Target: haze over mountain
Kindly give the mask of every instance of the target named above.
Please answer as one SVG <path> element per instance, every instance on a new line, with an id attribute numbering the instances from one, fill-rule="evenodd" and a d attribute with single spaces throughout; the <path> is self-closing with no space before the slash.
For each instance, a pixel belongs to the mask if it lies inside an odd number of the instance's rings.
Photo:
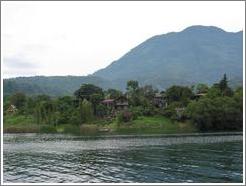
<path id="1" fill-rule="evenodd" d="M 165 89 L 172 85 L 190 85 L 198 83 L 206 83 L 210 85 L 216 82 L 226 73 L 231 80 L 231 84 L 242 84 L 243 78 L 243 32 L 241 31 L 234 33 L 225 31 L 219 28 L 211 26 L 191 26 L 180 32 L 173 32 L 152 37 L 131 50 L 119 59 L 115 61 L 105 68 L 100 70 L 89 76 L 66 76 L 44 77 L 43 76 L 14 78 L 4 80 L 4 94 L 7 95 L 17 91 L 21 91 L 30 94 L 36 94 L 41 93 L 53 95 L 71 95 L 83 83 L 92 83 L 103 88 L 113 88 L 125 90 L 127 80 L 138 80 L 141 85 L 150 84 L 159 89 Z"/>

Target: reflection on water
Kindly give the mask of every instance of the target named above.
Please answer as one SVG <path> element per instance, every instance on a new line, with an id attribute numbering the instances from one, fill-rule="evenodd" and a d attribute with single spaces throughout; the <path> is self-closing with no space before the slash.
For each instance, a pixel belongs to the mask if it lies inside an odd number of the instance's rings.
<path id="1" fill-rule="evenodd" d="M 157 136 L 136 138 L 102 137 L 88 138 L 64 135 L 8 134 L 4 134 L 4 162 L 3 167 L 4 175 L 4 182 L 68 182 L 72 183 L 81 182 L 147 182 L 151 183 L 160 182 L 242 182 L 243 166 L 243 147 L 241 135 L 214 136 L 203 136 L 161 137 Z"/>

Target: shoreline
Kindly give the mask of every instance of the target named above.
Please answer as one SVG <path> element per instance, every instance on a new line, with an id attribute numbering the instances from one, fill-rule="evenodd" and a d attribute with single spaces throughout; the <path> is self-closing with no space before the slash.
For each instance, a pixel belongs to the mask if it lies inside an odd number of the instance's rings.
<path id="1" fill-rule="evenodd" d="M 243 135 L 243 131 L 237 131 L 239 132 L 233 131 L 229 132 L 205 132 L 183 133 L 164 134 L 122 134 L 106 134 L 88 135 L 79 135 L 64 133 L 3 133 L 3 135 L 12 135 L 16 134 L 23 135 L 47 135 L 51 134 L 55 136 L 59 136 L 60 135 L 65 136 L 67 135 L 80 138 L 122 138 L 133 138 L 149 137 L 147 138 L 156 137 L 198 137 L 215 136 L 233 136 L 231 135 L 237 136 L 241 136 Z"/>

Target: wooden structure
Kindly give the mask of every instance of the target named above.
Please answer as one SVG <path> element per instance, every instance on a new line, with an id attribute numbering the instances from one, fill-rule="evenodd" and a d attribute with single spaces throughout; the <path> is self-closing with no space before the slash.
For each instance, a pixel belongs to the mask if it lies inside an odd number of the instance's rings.
<path id="1" fill-rule="evenodd" d="M 202 97 L 206 96 L 206 93 L 198 93 L 194 95 L 194 99 L 197 100 L 201 98 Z"/>
<path id="2" fill-rule="evenodd" d="M 7 113 L 12 114 L 16 113 L 18 110 L 15 105 L 13 105 L 11 104 L 7 110 Z"/>
<path id="3" fill-rule="evenodd" d="M 108 107 L 109 108 L 114 108 L 115 106 L 115 100 L 113 99 L 106 99 L 102 101 L 102 104 Z"/>
<path id="4" fill-rule="evenodd" d="M 160 93 L 156 93 L 153 99 L 153 104 L 157 107 L 162 108 L 166 108 L 168 106 L 167 99 L 165 95 Z"/>
<path id="5" fill-rule="evenodd" d="M 124 110 L 128 109 L 128 100 L 125 96 L 121 96 L 115 100 L 115 109 L 118 110 Z"/>

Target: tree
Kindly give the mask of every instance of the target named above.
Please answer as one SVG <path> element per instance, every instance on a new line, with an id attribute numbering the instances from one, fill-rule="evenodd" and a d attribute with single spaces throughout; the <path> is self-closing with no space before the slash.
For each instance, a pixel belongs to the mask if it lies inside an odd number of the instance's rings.
<path id="1" fill-rule="evenodd" d="M 80 114 L 81 123 L 86 123 L 92 121 L 93 117 L 93 115 L 92 104 L 88 101 L 85 98 L 84 100 L 80 102 L 80 108 L 79 106 Z"/>
<path id="2" fill-rule="evenodd" d="M 96 114 L 96 107 L 101 101 L 104 97 L 104 96 L 102 88 L 96 86 L 92 84 L 84 84 L 79 88 L 81 89 L 76 90 L 74 94 L 78 100 L 79 101 L 83 101 L 85 99 L 92 103 L 93 111 L 94 114 Z"/>
<path id="3" fill-rule="evenodd" d="M 138 89 L 141 89 L 139 90 L 142 95 L 146 98 L 150 100 L 154 97 L 155 93 L 159 92 L 157 91 L 159 90 L 154 90 L 152 86 L 153 85 L 146 85 L 144 86 Z"/>
<path id="4" fill-rule="evenodd" d="M 232 96 L 233 94 L 233 93 L 232 89 L 228 86 L 228 82 L 226 74 L 225 73 L 221 81 L 217 84 L 214 85 L 216 86 L 220 89 L 222 96 Z"/>
<path id="5" fill-rule="evenodd" d="M 34 114 L 38 124 L 42 123 L 47 124 L 52 124 L 56 125 L 56 113 L 55 115 L 56 110 L 56 106 L 52 100 L 48 101 L 41 101 L 38 103 L 37 104 L 35 108 L 35 112 Z"/>
<path id="6" fill-rule="evenodd" d="M 114 89 L 108 89 L 106 92 L 107 97 L 110 99 L 116 99 L 121 96 L 123 95 L 121 91 Z"/>
<path id="7" fill-rule="evenodd" d="M 71 119 L 71 114 L 72 116 L 74 111 L 75 113 L 75 104 L 73 98 L 69 96 L 63 96 L 65 97 L 61 97 L 56 100 L 56 106 L 57 124 L 65 124 L 70 123 Z"/>
<path id="8" fill-rule="evenodd" d="M 176 102 L 180 102 L 184 104 L 182 105 L 187 105 L 190 99 L 193 95 L 192 91 L 189 87 L 181 86 L 177 86 L 175 85 L 171 87 L 166 90 L 166 93 L 169 103 Z"/>
<path id="9" fill-rule="evenodd" d="M 202 93 L 207 93 L 209 88 L 206 84 L 203 84 L 201 83 L 197 85 L 195 89 L 196 89 L 195 92 L 199 94 Z"/>
<path id="10" fill-rule="evenodd" d="M 139 87 L 138 81 L 132 80 L 131 80 L 127 82 L 127 91 L 132 92 L 136 92 L 136 91 Z"/>
<path id="11" fill-rule="evenodd" d="M 243 109 L 242 94 L 238 93 L 232 97 L 225 96 L 211 97 L 206 97 L 197 101 L 194 101 L 189 104 L 186 110 L 187 115 L 197 126 L 201 131 L 213 131 L 236 130 L 242 130 L 243 124 Z"/>
<path id="12" fill-rule="evenodd" d="M 14 94 L 10 97 L 10 103 L 16 106 L 18 108 L 16 109 L 21 109 L 25 106 L 26 96 L 24 93 L 18 92 Z"/>
<path id="13" fill-rule="evenodd" d="M 83 100 L 85 99 L 90 101 L 91 99 L 91 95 L 96 94 L 103 95 L 103 91 L 102 88 L 96 86 L 92 84 L 83 84 L 79 89 L 74 92 L 74 96 L 75 95 L 77 99 Z"/>
<path id="14" fill-rule="evenodd" d="M 141 105 L 139 88 L 138 81 L 131 80 L 127 82 L 127 93 L 130 105 L 134 106 L 138 106 Z"/>

